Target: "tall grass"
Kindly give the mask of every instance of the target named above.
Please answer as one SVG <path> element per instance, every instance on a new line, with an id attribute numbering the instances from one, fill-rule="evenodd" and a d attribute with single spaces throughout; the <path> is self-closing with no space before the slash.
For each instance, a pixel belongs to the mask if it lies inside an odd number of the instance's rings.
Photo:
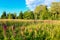
<path id="1" fill-rule="evenodd" d="M 60 24 L 44 23 L 42 22 L 40 23 L 39 21 L 39 23 L 25 22 L 8 22 L 4 23 L 6 24 L 6 31 L 4 28 L 4 24 L 3 26 L 1 22 L 0 27 L 0 40 L 60 40 Z M 4 31 L 5 31 L 5 32 L 4 33 Z M 4 35 L 5 35 L 5 36 L 4 37 Z"/>

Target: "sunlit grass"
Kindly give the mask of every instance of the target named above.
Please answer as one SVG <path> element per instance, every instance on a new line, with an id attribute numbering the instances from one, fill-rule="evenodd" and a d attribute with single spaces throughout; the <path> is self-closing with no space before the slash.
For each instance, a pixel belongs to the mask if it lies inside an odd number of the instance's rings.
<path id="1" fill-rule="evenodd" d="M 7 22 L 9 21 L 5 22 L 5 24 L 7 28 L 6 30 L 5 30 L 2 28 L 5 27 L 1 24 L 3 24 L 1 21 L 0 28 L 0 40 L 60 40 L 60 24 L 58 22 L 57 24 L 55 20 L 55 23 L 49 22 L 51 21 L 47 22 L 48 21 L 40 22 Z M 6 32 L 6 34 L 4 34 L 4 31 L 7 31 Z M 5 35 L 5 36 L 4 37 L 4 35 Z"/>

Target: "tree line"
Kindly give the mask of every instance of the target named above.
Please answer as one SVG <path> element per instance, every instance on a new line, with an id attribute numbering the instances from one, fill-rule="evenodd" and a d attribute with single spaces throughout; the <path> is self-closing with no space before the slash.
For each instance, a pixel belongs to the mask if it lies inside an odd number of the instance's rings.
<path id="1" fill-rule="evenodd" d="M 26 10 L 28 11 L 23 12 L 21 11 L 17 17 L 16 13 L 8 13 L 8 14 L 4 11 L 1 16 L 0 18 L 3 19 L 34 19 L 47 20 L 60 20 L 60 2 L 53 2 L 50 7 L 49 9 L 46 5 L 41 5 L 35 6 L 37 7 L 33 10 L 35 11 Z"/>

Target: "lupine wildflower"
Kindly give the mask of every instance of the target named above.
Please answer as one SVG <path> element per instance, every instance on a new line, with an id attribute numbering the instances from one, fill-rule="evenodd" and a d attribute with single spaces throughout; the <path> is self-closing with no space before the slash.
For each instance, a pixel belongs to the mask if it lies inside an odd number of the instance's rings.
<path id="1" fill-rule="evenodd" d="M 7 26 L 4 24 L 3 23 L 3 28 L 4 36 L 6 36 L 6 34 Z"/>

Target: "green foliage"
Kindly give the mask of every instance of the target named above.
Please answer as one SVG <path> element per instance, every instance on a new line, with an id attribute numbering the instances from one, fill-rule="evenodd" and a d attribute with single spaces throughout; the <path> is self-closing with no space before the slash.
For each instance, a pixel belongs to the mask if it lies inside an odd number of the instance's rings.
<path id="1" fill-rule="evenodd" d="M 58 12 L 60 15 L 60 10 L 59 12 L 60 8 L 60 2 L 53 2 L 51 6 L 51 12 L 54 13 Z"/>
<path id="2" fill-rule="evenodd" d="M 11 13 L 7 14 L 7 19 L 13 19 L 13 17 Z"/>
<path id="3" fill-rule="evenodd" d="M 13 15 L 12 13 L 13 19 L 17 19 L 17 16 L 15 12 Z"/>
<path id="4" fill-rule="evenodd" d="M 25 11 L 23 17 L 25 19 L 34 19 L 34 15 L 32 11 Z"/>
<path id="5" fill-rule="evenodd" d="M 36 7 L 34 11 L 35 15 L 35 19 L 37 19 L 44 20 L 49 18 L 49 13 L 47 7 L 48 6 L 40 5 Z"/>
<path id="6" fill-rule="evenodd" d="M 19 25 L 19 26 L 15 26 L 15 28 L 12 30 L 12 25 L 15 23 L 16 24 L 18 23 L 18 24 L 21 24 L 21 23 L 18 22 L 13 22 L 13 24 L 10 21 L 9 23 L 11 23 L 11 25 L 10 26 L 7 25 L 6 36 L 4 36 L 3 29 L 2 28 L 4 27 L 2 25 L 0 25 L 0 40 L 60 40 L 60 27 L 59 26 L 60 26 L 60 24 L 40 23 L 40 22 L 39 23 L 35 23 L 36 24 L 29 22 L 24 26 L 24 25 L 21 26 Z M 25 24 L 25 23 L 22 23 L 22 24 Z M 7 23 L 6 23 L 7 24 Z M 30 24 L 29 23 L 30 23 Z M 29 24 L 29 25 L 28 25 Z"/>
<path id="7" fill-rule="evenodd" d="M 22 11 L 21 11 L 18 17 L 18 19 L 23 19 L 23 15 Z"/>
<path id="8" fill-rule="evenodd" d="M 60 15 L 59 17 L 60 13 L 60 2 L 53 2 L 51 6 L 51 12 L 53 20 L 60 20 Z"/>
<path id="9" fill-rule="evenodd" d="M 17 19 L 16 14 L 15 12 L 14 14 L 8 13 L 7 15 L 7 19 Z"/>
<path id="10" fill-rule="evenodd" d="M 6 13 L 5 10 L 1 16 L 1 19 L 6 19 Z"/>

